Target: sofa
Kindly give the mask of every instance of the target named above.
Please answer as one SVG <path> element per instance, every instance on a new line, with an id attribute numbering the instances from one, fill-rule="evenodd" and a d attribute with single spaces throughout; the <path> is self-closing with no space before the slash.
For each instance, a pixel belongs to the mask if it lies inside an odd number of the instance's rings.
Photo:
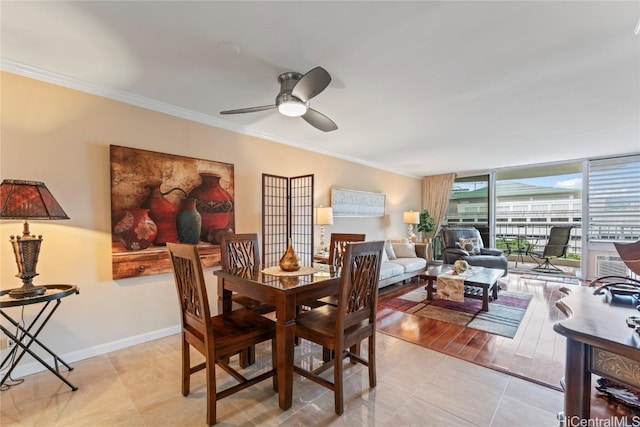
<path id="1" fill-rule="evenodd" d="M 443 254 L 442 257 L 444 264 L 452 264 L 457 260 L 465 260 L 469 265 L 490 268 L 501 269 L 504 271 L 503 276 L 507 275 L 508 271 L 508 260 L 502 250 L 497 249 L 485 248 L 479 231 L 475 228 L 442 228 L 441 233 L 441 238 Z"/>
<path id="2" fill-rule="evenodd" d="M 386 241 L 382 256 L 380 275 L 378 287 L 381 288 L 403 281 L 413 278 L 426 271 L 427 265 L 427 244 L 416 244 L 406 241 Z"/>

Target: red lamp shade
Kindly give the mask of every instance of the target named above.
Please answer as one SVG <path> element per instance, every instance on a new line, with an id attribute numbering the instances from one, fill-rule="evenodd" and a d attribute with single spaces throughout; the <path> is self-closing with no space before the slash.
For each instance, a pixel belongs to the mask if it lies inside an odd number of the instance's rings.
<path id="1" fill-rule="evenodd" d="M 47 188 L 44 183 L 32 181 L 14 180 L 4 180 L 0 186 L 0 218 L 5 219 L 39 219 L 43 220 L 70 219 Z"/>

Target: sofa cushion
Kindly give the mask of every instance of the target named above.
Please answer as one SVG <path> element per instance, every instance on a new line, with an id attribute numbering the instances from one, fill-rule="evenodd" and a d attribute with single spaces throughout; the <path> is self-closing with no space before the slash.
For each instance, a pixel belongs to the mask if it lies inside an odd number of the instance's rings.
<path id="1" fill-rule="evenodd" d="M 395 254 L 397 259 L 400 258 L 415 258 L 417 257 L 414 244 L 409 242 L 405 242 L 401 243 L 392 243 L 393 250 Z"/>
<path id="2" fill-rule="evenodd" d="M 393 276 L 400 275 L 404 273 L 404 267 L 401 265 L 394 262 L 389 261 L 381 263 L 380 274 L 379 280 L 383 280 Z"/>
<path id="3" fill-rule="evenodd" d="M 391 241 L 385 241 L 385 243 L 384 248 L 386 253 L 389 260 L 394 260 L 397 258 L 396 257 L 393 246 Z"/>
<path id="4" fill-rule="evenodd" d="M 427 261 L 423 258 L 416 257 L 414 258 L 399 258 L 391 262 L 402 267 L 404 269 L 400 274 L 403 272 L 408 273 L 416 271 L 426 267 Z"/>

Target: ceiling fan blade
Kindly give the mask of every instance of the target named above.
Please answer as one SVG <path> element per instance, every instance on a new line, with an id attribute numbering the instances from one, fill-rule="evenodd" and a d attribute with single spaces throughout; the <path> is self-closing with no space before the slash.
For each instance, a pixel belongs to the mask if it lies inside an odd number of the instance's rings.
<path id="1" fill-rule="evenodd" d="M 320 93 L 328 86 L 331 81 L 331 77 L 325 69 L 321 67 L 316 67 L 308 72 L 300 78 L 293 88 L 291 94 L 304 102 L 306 102 Z"/>
<path id="2" fill-rule="evenodd" d="M 219 113 L 225 115 L 230 114 L 237 114 L 264 111 L 277 108 L 276 107 L 276 105 L 269 105 L 265 106 L 262 106 L 246 108 L 231 110 L 222 111 Z"/>
<path id="3" fill-rule="evenodd" d="M 336 123 L 326 116 L 319 112 L 310 108 L 309 108 L 305 114 L 301 116 L 306 122 L 320 130 L 326 132 L 332 131 L 338 129 Z"/>

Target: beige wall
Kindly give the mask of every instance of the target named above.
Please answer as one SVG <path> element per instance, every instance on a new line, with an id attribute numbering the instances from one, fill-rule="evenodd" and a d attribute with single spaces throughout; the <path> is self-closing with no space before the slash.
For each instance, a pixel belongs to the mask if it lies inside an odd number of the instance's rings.
<path id="1" fill-rule="evenodd" d="M 44 181 L 71 219 L 67 221 L 31 221 L 31 232 L 44 235 L 35 283 L 73 283 L 80 287 L 80 295 L 67 297 L 42 334 L 43 339 L 68 360 L 80 359 L 175 332 L 179 323 L 178 310 L 172 276 L 167 274 L 113 281 L 111 277 L 109 144 L 117 145 L 231 163 L 235 165 L 236 228 L 238 232 L 261 231 L 261 173 L 291 176 L 311 173 L 315 175 L 315 205 L 328 205 L 331 186 L 384 193 L 387 197 L 386 217 L 359 219 L 336 218 L 326 232 L 366 232 L 368 239 L 405 237 L 406 227 L 402 222 L 402 211 L 421 207 L 421 180 L 398 175 L 323 155 L 232 132 L 11 74 L 1 73 L 0 175 L 2 179 L 20 179 Z M 13 221 L 0 221 L 1 289 L 7 289 L 21 285 L 8 236 L 21 233 L 21 223 Z M 206 271 L 211 299 L 215 298 L 215 277 Z M 34 362 L 21 366 L 22 373 L 41 368 Z M 36 311 L 34 306 L 25 311 L 27 320 Z"/>

